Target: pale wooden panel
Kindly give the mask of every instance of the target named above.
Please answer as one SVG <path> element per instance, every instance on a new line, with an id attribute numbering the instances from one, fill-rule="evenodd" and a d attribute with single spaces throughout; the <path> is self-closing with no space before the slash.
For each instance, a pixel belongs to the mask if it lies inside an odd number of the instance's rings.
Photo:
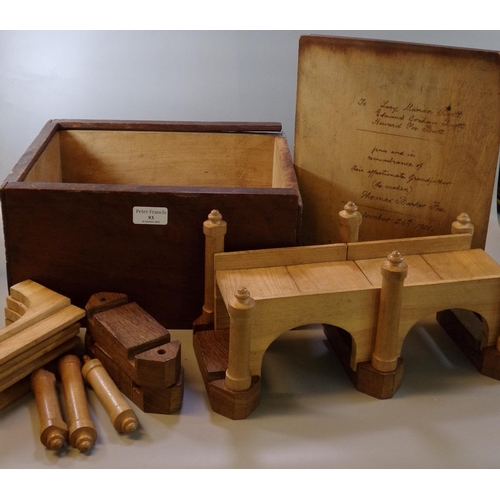
<path id="1" fill-rule="evenodd" d="M 216 271 L 216 278 L 219 289 L 226 306 L 231 299 L 238 288 L 242 286 L 246 287 L 250 293 L 251 297 L 257 301 L 262 299 L 286 296 L 300 295 L 300 292 L 292 278 L 288 272 L 286 267 L 274 267 L 270 268 L 262 268 L 241 270 L 221 271 Z"/>
<path id="2" fill-rule="evenodd" d="M 322 262 L 344 261 L 346 257 L 347 248 L 346 244 L 340 243 L 340 244 L 282 248 L 219 253 L 214 255 L 215 270 L 244 269 L 295 265 Z"/>
<path id="3" fill-rule="evenodd" d="M 0 351 L 4 342 L 14 335 L 26 328 L 64 308 L 70 304 L 70 299 L 51 290 L 29 279 L 11 286 L 10 292 L 13 299 L 24 304 L 27 308 L 26 312 L 19 317 L 16 321 L 1 329 L 0 330 Z M 83 315 L 85 311 L 81 310 Z"/>
<path id="4" fill-rule="evenodd" d="M 301 293 L 306 294 L 316 293 L 316 294 L 341 292 L 361 289 L 372 288 L 371 284 L 360 270 L 355 263 L 343 261 L 341 262 L 308 264 L 293 266 L 289 266 L 287 269 Z"/>
<path id="5" fill-rule="evenodd" d="M 79 337 L 73 337 L 61 344 L 46 352 L 40 356 L 34 358 L 26 364 L 21 364 L 16 371 L 5 378 L 0 379 L 0 392 L 6 389 L 44 365 L 68 351 L 76 347 L 80 341 Z"/>
<path id="6" fill-rule="evenodd" d="M 56 312 L 50 316 L 45 318 L 26 328 L 0 343 L 0 367 L 24 351 L 37 345 L 61 331 L 79 320 L 85 316 L 85 311 L 73 305 L 69 305 L 63 309 Z M 9 325 L 12 326 L 21 321 L 21 319 Z"/>
<path id="7" fill-rule="evenodd" d="M 298 189 L 297 180 L 295 175 L 293 163 L 288 145 L 285 137 L 277 137 L 274 144 L 273 167 L 272 187 L 277 188 L 293 188 Z"/>
<path id="8" fill-rule="evenodd" d="M 49 352 L 73 337 L 78 336 L 80 329 L 80 323 L 75 323 L 48 338 L 36 345 L 22 351 L 9 361 L 0 365 L 0 378 L 5 378 L 18 370 L 22 366 L 30 363 L 34 360 Z"/>
<path id="9" fill-rule="evenodd" d="M 450 235 L 396 239 L 368 242 L 347 243 L 347 260 L 355 260 L 386 257 L 394 250 L 399 251 L 403 256 L 415 254 L 469 250 L 471 243 L 471 235 L 467 234 L 448 234 Z"/>
<path id="10" fill-rule="evenodd" d="M 113 131 L 68 130 L 60 132 L 61 140 L 61 153 L 64 182 L 116 184 L 184 186 L 271 188 L 272 184 L 274 148 L 275 135 L 265 134 L 152 132 L 132 131 Z"/>
<path id="11" fill-rule="evenodd" d="M 356 359 L 370 357 L 372 352 L 377 321 L 377 315 L 380 291 L 374 288 L 329 294 L 313 294 L 264 300 L 260 301 L 256 304 L 252 324 L 251 355 L 250 363 L 252 375 L 260 375 L 263 355 L 271 343 L 283 333 L 299 326 L 319 323 L 335 325 L 348 331 L 353 339 L 352 348 L 351 367 L 356 370 Z"/>
<path id="12" fill-rule="evenodd" d="M 61 182 L 62 180 L 59 133 L 56 133 L 50 141 L 38 159 L 34 164 L 27 175 L 25 181 L 28 182 Z"/>
<path id="13" fill-rule="evenodd" d="M 399 333 L 399 348 L 400 350 L 408 332 L 416 322 L 430 315 L 443 310 L 457 308 L 477 312 L 484 318 L 488 326 L 482 340 L 482 347 L 495 344 L 500 332 L 500 309 L 498 305 L 500 301 L 500 274 L 496 278 L 480 278 L 467 281 L 451 281 L 431 284 L 423 286 L 407 286 L 404 291 Z"/>
<path id="14" fill-rule="evenodd" d="M 460 212 L 468 213 L 476 227 L 472 247 L 484 247 L 496 171 L 500 130 L 500 56 L 495 52 L 437 47 L 398 43 L 310 36 L 300 39 L 294 161 L 304 204 L 302 244 L 332 243 L 339 241 L 338 213 L 347 201 L 355 201 L 363 217 L 360 240 L 374 240 L 448 234 L 451 223 Z"/>
<path id="15" fill-rule="evenodd" d="M 408 266 L 408 274 L 405 280 L 405 286 L 412 285 L 416 285 L 440 282 L 442 279 L 422 257 L 417 255 L 404 256 L 404 260 Z M 361 270 L 372 285 L 380 288 L 382 284 L 381 266 L 386 260 L 386 258 L 381 258 L 377 259 L 359 260 L 354 261 Z"/>
<path id="16" fill-rule="evenodd" d="M 476 250 L 435 254 L 427 254 L 421 255 L 425 260 L 443 280 L 453 281 L 458 280 L 465 281 L 475 279 L 480 279 L 491 278 L 500 276 L 500 265 L 497 263 L 481 249 L 474 249 Z"/>

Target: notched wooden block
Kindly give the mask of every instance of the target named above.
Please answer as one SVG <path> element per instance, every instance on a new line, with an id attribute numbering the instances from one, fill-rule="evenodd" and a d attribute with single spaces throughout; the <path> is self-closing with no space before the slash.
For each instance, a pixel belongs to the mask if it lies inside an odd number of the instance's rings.
<path id="1" fill-rule="evenodd" d="M 179 341 L 170 342 L 170 333 L 136 303 L 128 303 L 126 294 L 102 292 L 92 296 L 87 303 L 88 325 L 86 340 L 87 351 L 100 360 L 119 389 L 144 412 L 171 414 L 179 410 L 182 402 L 183 390 L 183 373 L 181 365 L 181 346 Z"/>
<path id="2" fill-rule="evenodd" d="M 137 383 L 142 386 L 161 387 L 171 386 L 175 384 L 179 376 L 181 365 L 180 357 L 181 351 L 181 345 L 179 341 L 173 341 L 141 353 L 135 356 L 135 365 L 137 376 Z"/>

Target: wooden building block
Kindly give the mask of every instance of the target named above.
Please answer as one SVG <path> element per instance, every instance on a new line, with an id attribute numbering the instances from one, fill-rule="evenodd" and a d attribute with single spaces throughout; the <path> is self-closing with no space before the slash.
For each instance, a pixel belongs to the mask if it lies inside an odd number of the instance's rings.
<path id="1" fill-rule="evenodd" d="M 22 381 L 34 371 L 68 351 L 76 348 L 80 343 L 79 337 L 80 327 L 79 320 L 85 315 L 85 311 L 70 304 L 69 299 L 31 280 L 27 280 L 11 287 L 9 296 L 7 298 L 6 318 L 8 325 L 0 331 L 0 392 L 2 396 L 3 404 L 7 405 L 25 392 L 25 385 Z M 10 386 L 17 386 L 9 391 Z"/>
<path id="2" fill-rule="evenodd" d="M 172 413 L 180 410 L 183 394 L 183 371 L 181 365 L 181 347 L 178 341 L 170 342 L 170 333 L 145 311 L 135 303 L 125 303 L 127 299 L 126 295 L 101 292 L 91 297 L 87 303 L 88 315 L 88 328 L 86 336 L 86 350 L 101 362 L 119 389 L 145 412 Z"/>
<path id="3" fill-rule="evenodd" d="M 498 379 L 500 368 L 500 266 L 481 249 L 469 249 L 472 234 L 454 234 L 450 236 L 408 238 L 391 242 L 410 251 L 410 255 L 404 258 L 396 248 L 384 259 L 379 258 L 381 249 L 387 250 L 388 241 L 348 243 L 341 255 L 332 255 L 331 261 L 326 247 L 324 253 L 317 246 L 303 247 L 298 251 L 285 251 L 280 262 L 278 250 L 214 254 L 215 319 L 213 329 L 194 326 L 193 344 L 212 409 L 230 418 L 244 418 L 257 406 L 263 356 L 269 345 L 282 333 L 303 325 L 323 323 L 326 334 L 358 390 L 381 399 L 391 398 L 401 385 L 403 372 L 402 346 L 407 333 L 416 322 L 430 314 L 454 308 L 467 309 L 481 315 L 487 325 L 473 336 L 481 350 L 480 356 L 474 353 L 482 372 Z M 359 260 L 349 259 L 349 245 L 355 249 L 351 256 L 364 257 Z M 266 252 L 270 258 L 271 266 L 266 266 Z"/>
<path id="4" fill-rule="evenodd" d="M 181 409 L 184 390 L 184 371 L 181 366 L 178 377 L 173 385 L 166 387 L 155 387 L 141 386 L 135 383 L 131 377 L 127 376 L 112 356 L 103 351 L 97 344 L 93 344 L 90 350 L 91 354 L 101 361 L 103 365 L 121 392 L 143 411 L 147 413 L 172 414 L 177 412 Z"/>
<path id="5" fill-rule="evenodd" d="M 95 341 L 108 352 L 113 352 L 118 359 L 132 359 L 137 354 L 169 342 L 171 337 L 168 331 L 164 328 L 136 303 L 130 303 L 95 314 L 91 317 L 92 326 L 92 335 Z"/>

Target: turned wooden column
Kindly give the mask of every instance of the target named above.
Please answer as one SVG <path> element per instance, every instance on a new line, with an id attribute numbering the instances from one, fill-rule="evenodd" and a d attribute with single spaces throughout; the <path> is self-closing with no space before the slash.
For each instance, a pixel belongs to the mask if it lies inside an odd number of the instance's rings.
<path id="1" fill-rule="evenodd" d="M 251 384 L 250 357 L 251 331 L 251 323 L 255 305 L 255 301 L 250 296 L 250 294 L 245 287 L 241 287 L 234 293 L 234 298 L 228 307 L 230 319 L 229 359 L 225 379 L 225 384 L 227 388 L 235 391 L 244 391 L 250 388 Z"/>
<path id="2" fill-rule="evenodd" d="M 40 440 L 45 447 L 50 450 L 58 450 L 64 446 L 68 437 L 68 428 L 66 424 L 63 420 L 56 387 L 56 378 L 53 373 L 41 368 L 32 373 L 30 380 L 32 390 L 35 396 L 36 404 L 40 421 Z"/>
<path id="3" fill-rule="evenodd" d="M 452 234 L 469 234 L 473 235 L 474 231 L 474 226 L 471 222 L 470 217 L 465 213 L 461 213 L 457 218 L 452 224 L 451 231 Z"/>
<path id="4" fill-rule="evenodd" d="M 227 225 L 222 216 L 218 210 L 212 210 L 203 226 L 203 231 L 205 235 L 205 273 L 204 296 L 204 303 L 202 311 L 202 318 L 205 323 L 210 323 L 214 321 L 215 298 L 214 254 L 224 252 L 224 237 L 227 231 Z"/>
<path id="5" fill-rule="evenodd" d="M 81 373 L 81 363 L 78 357 L 74 355 L 67 355 L 60 359 L 58 367 L 63 389 L 69 425 L 69 439 L 71 446 L 82 452 L 86 452 L 92 448 L 97 438 L 97 433 L 90 417 L 87 399 Z"/>
<path id="6" fill-rule="evenodd" d="M 92 388 L 109 416 L 114 427 L 117 432 L 127 434 L 135 432 L 138 427 L 138 420 L 135 414 L 100 361 L 84 355 L 84 364 L 82 370 L 82 375 L 85 380 Z"/>
<path id="7" fill-rule="evenodd" d="M 354 202 L 350 201 L 344 206 L 344 210 L 339 212 L 340 228 L 340 237 L 342 243 L 346 243 L 357 242 L 359 239 L 359 228 L 362 222 L 362 216 Z"/>
<path id="8" fill-rule="evenodd" d="M 397 367 L 399 354 L 398 349 L 398 339 L 400 318 L 404 281 L 408 272 L 408 268 L 399 251 L 393 251 L 381 266 L 382 281 L 375 346 L 372 356 L 372 367 L 381 372 L 389 372 L 394 371 Z"/>

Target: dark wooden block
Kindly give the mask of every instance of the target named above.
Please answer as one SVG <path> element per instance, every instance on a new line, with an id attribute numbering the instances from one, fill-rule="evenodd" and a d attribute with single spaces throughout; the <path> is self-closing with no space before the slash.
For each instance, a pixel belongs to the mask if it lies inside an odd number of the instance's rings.
<path id="1" fill-rule="evenodd" d="M 5 180 L 0 191 L 2 206 L 9 286 L 29 278 L 71 298 L 71 302 L 83 308 L 89 296 L 103 290 L 124 292 L 133 301 L 146 305 L 147 311 L 164 326 L 170 328 L 191 328 L 203 306 L 204 254 L 203 223 L 212 209 L 218 208 L 231 228 L 226 239 L 226 250 L 238 250 L 292 246 L 297 244 L 301 214 L 301 201 L 292 161 L 280 124 L 128 122 L 76 122 L 60 120 L 48 123 Z M 165 207 L 168 211 L 167 225 L 133 223 L 133 207 Z"/>
<path id="2" fill-rule="evenodd" d="M 484 326 L 481 318 L 475 312 L 464 310 L 451 309 L 437 313 L 436 318 L 438 322 L 481 374 L 495 379 L 500 381 L 500 353 L 495 346 L 488 346 L 481 349 L 481 341 Z"/>
<path id="3" fill-rule="evenodd" d="M 133 302 L 95 314 L 89 321 L 91 328 L 91 333 L 95 341 L 100 344 L 102 348 L 111 353 L 116 359 L 125 360 L 132 359 L 138 354 L 166 343 L 170 342 L 170 333 L 136 303 Z"/>
<path id="4" fill-rule="evenodd" d="M 359 363 L 354 371 L 350 366 L 351 342 L 349 333 L 337 327 L 329 325 L 323 325 L 325 335 L 333 349 L 339 358 L 350 379 L 357 390 L 378 399 L 389 399 L 393 397 L 401 385 L 403 373 L 403 360 L 399 357 L 397 369 L 387 373 L 381 372 L 373 368 L 370 362 Z"/>
<path id="5" fill-rule="evenodd" d="M 182 405 L 184 384 L 184 372 L 181 366 L 178 378 L 174 385 L 167 387 L 153 387 L 141 386 L 135 383 L 121 368 L 113 359 L 111 356 L 104 351 L 96 344 L 94 344 L 92 350 L 93 355 L 99 359 L 117 386 L 119 390 L 143 411 L 149 413 L 171 414 L 179 411 Z"/>

